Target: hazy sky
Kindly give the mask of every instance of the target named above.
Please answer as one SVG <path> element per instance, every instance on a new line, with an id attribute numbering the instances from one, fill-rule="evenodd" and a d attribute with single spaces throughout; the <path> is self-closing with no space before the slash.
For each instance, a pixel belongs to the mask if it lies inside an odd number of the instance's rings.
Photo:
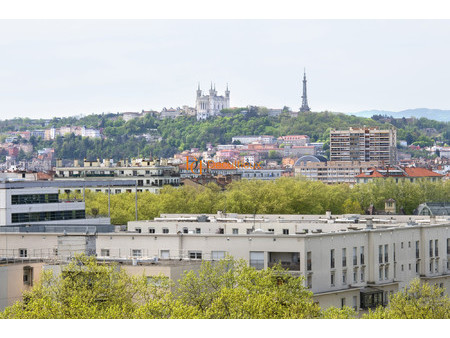
<path id="1" fill-rule="evenodd" d="M 309 104 L 313 111 L 325 110 L 347 112 L 354 112 L 367 109 L 400 110 L 420 107 L 450 109 L 449 90 L 450 68 L 450 21 L 424 20 L 371 21 L 357 20 L 221 20 L 211 21 L 189 20 L 144 20 L 52 21 L 0 20 L 0 119 L 26 116 L 35 118 L 109 112 L 136 111 L 186 105 L 194 106 L 197 83 L 206 91 L 213 80 L 221 96 L 228 82 L 231 92 L 231 106 L 259 105 L 274 108 L 288 106 L 297 110 L 301 104 L 301 81 L 304 66 L 307 72 Z"/>

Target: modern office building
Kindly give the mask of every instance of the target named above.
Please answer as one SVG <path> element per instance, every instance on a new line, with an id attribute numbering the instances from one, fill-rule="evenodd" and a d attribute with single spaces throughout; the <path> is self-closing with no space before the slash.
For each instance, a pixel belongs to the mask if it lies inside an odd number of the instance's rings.
<path id="1" fill-rule="evenodd" d="M 362 128 L 351 128 L 348 130 L 330 130 L 330 161 L 359 161 L 363 162 L 374 161 L 378 161 L 384 163 L 384 165 L 393 165 L 397 163 L 396 138 L 396 129 L 381 130 L 377 127 L 366 127 Z"/>
<path id="2" fill-rule="evenodd" d="M 412 216 L 379 216 L 375 218 L 359 215 L 266 215 L 243 215 L 218 213 L 210 215 L 192 215 L 166 214 L 152 221 L 129 222 L 127 232 L 98 233 L 95 238 L 97 259 L 136 259 L 141 262 L 174 260 L 181 261 L 219 260 L 229 255 L 247 260 L 251 266 L 260 269 L 279 264 L 295 276 L 303 276 L 305 285 L 314 293 L 314 298 L 323 307 L 348 305 L 360 311 L 386 303 L 389 295 L 403 288 L 415 278 L 450 289 L 450 220 L 446 217 Z M 43 248 L 57 248 L 61 235 L 30 233 L 26 234 L 6 233 L 0 238 L 0 250 L 8 246 L 7 255 L 17 255 L 19 249 L 26 249 L 28 258 L 39 257 Z"/>

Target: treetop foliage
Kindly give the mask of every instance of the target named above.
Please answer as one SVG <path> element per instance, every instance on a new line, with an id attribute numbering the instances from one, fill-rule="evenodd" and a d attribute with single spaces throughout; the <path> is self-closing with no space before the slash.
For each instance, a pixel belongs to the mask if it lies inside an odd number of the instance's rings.
<path id="1" fill-rule="evenodd" d="M 450 181 L 442 182 L 432 182 L 424 180 L 412 183 L 407 181 L 396 184 L 392 179 L 378 180 L 364 184 L 359 184 L 351 188 L 348 184 L 329 185 L 316 181 L 310 181 L 300 178 L 285 177 L 272 181 L 246 180 L 236 181 L 231 184 L 223 191 L 214 183 L 196 187 L 187 185 L 177 188 L 166 186 L 162 189 L 160 194 L 153 194 L 148 192 L 138 193 L 138 219 L 143 220 L 153 219 L 163 213 L 180 213 L 213 214 L 219 211 L 248 214 L 324 214 L 328 209 L 334 214 L 364 214 L 371 204 L 378 210 L 384 210 L 386 200 L 392 198 L 396 200 L 397 212 L 403 211 L 407 214 L 412 214 L 419 204 L 426 202 L 448 202 L 450 197 Z M 111 218 L 113 224 L 124 224 L 135 219 L 135 203 L 134 194 L 124 193 L 111 196 Z M 104 216 L 108 214 L 108 199 L 107 194 L 86 192 L 86 210 L 89 215 L 99 214 Z"/>
<path id="2" fill-rule="evenodd" d="M 44 272 L 40 282 L 29 291 L 25 292 L 22 300 L 0 312 L 0 318 L 28 319 L 49 318 L 57 319 L 122 318 L 165 319 L 246 319 L 331 318 L 335 319 L 358 318 L 357 313 L 350 307 L 321 309 L 318 304 L 313 301 L 312 294 L 304 285 L 304 278 L 292 276 L 279 266 L 260 270 L 249 267 L 246 261 L 228 257 L 217 262 L 204 261 L 198 271 L 185 271 L 180 280 L 175 283 L 160 275 L 148 279 L 146 275 L 130 276 L 116 265 L 98 263 L 95 258 L 79 255 L 61 269 L 61 273 L 57 275 L 48 270 Z M 385 308 L 380 307 L 363 315 L 364 318 L 450 318 L 450 302 L 447 296 L 442 296 L 443 289 L 415 280 L 406 289 L 395 294 L 390 300 L 389 306 Z"/>

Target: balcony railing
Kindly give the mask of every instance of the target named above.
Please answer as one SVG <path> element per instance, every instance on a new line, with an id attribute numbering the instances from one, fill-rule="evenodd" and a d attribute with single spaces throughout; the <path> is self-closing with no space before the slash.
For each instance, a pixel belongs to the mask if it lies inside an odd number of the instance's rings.
<path id="1" fill-rule="evenodd" d="M 299 263 L 291 262 L 269 262 L 268 265 L 268 267 L 273 267 L 279 265 L 284 269 L 296 271 L 300 271 L 300 265 Z"/>

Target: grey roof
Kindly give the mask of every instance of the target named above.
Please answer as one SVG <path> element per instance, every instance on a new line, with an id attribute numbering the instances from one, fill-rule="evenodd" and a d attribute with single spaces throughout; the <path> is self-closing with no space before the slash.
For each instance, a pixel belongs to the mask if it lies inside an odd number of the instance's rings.
<path id="1" fill-rule="evenodd" d="M 419 205 L 415 213 L 418 215 L 432 215 L 436 216 L 443 215 L 450 215 L 450 203 L 444 202 L 430 202 L 428 203 L 424 203 Z"/>
<path id="2" fill-rule="evenodd" d="M 302 163 L 305 164 L 308 162 L 327 162 L 327 160 L 324 156 L 318 155 L 306 155 L 301 157 L 295 162 L 294 166 L 298 166 Z"/>

